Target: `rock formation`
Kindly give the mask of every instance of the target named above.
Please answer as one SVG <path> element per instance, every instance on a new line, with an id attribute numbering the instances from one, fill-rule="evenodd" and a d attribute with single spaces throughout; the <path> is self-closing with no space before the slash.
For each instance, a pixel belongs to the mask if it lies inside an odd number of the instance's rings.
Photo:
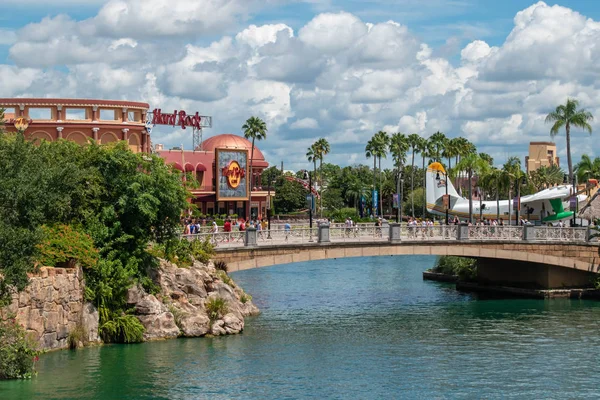
<path id="1" fill-rule="evenodd" d="M 259 310 L 252 302 L 250 297 L 230 279 L 225 272 L 216 270 L 212 262 L 205 264 L 196 262 L 189 268 L 180 268 L 173 264 L 162 260 L 159 267 L 153 274 L 153 279 L 160 288 L 160 292 L 155 295 L 149 294 L 137 286 L 130 288 L 128 294 L 128 304 L 135 309 L 135 314 L 146 329 L 144 338 L 148 340 L 180 336 L 193 337 L 208 335 L 222 335 L 240 333 L 244 327 L 244 317 L 258 314 Z M 222 299 L 226 306 L 211 319 L 206 304 L 215 299 Z"/>
<path id="2" fill-rule="evenodd" d="M 28 334 L 38 342 L 41 349 L 59 349 L 68 347 L 68 335 L 78 327 L 83 328 L 84 336 L 77 339 L 91 343 L 99 342 L 98 331 L 98 312 L 92 304 L 84 302 L 84 291 L 82 270 L 78 268 L 63 268 L 41 267 L 38 273 L 30 275 L 30 284 L 21 292 L 13 294 L 11 303 L 4 311 L 16 315 L 17 322 L 24 326 Z"/>

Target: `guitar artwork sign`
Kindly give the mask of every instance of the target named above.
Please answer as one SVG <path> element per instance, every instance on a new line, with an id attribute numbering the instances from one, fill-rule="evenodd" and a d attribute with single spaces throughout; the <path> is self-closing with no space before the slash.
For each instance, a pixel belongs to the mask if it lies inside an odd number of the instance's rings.
<path id="1" fill-rule="evenodd" d="M 228 200 L 248 200 L 249 195 L 248 172 L 247 173 L 249 156 L 247 149 L 215 148 L 216 178 L 216 192 L 217 201 Z"/>

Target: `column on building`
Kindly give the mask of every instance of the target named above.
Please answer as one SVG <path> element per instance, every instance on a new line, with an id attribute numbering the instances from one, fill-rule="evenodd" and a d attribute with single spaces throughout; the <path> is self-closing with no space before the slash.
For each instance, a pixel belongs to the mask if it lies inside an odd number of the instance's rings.
<path id="1" fill-rule="evenodd" d="M 98 121 L 98 106 L 93 106 L 92 109 L 92 121 L 94 122 Z"/>
<path id="2" fill-rule="evenodd" d="M 93 138 L 96 143 L 99 143 L 99 139 L 98 134 L 99 129 L 98 127 L 94 127 L 93 129 L 92 127 L 93 134 Z"/>
<path id="3" fill-rule="evenodd" d="M 57 137 L 58 139 L 62 139 L 63 137 L 62 133 L 64 129 L 64 127 L 58 127 L 56 128 L 57 132 Z"/>
<path id="4" fill-rule="evenodd" d="M 123 137 L 122 139 L 128 142 L 129 137 L 128 134 L 129 130 L 128 128 L 124 128 L 122 129 Z"/>
<path id="5" fill-rule="evenodd" d="M 62 114 L 62 105 L 57 105 L 57 120 L 58 122 L 62 122 L 63 115 Z"/>
<path id="6" fill-rule="evenodd" d="M 123 108 L 122 109 L 122 121 L 123 123 L 127 123 L 128 121 L 128 116 L 127 111 L 129 110 L 125 107 Z"/>

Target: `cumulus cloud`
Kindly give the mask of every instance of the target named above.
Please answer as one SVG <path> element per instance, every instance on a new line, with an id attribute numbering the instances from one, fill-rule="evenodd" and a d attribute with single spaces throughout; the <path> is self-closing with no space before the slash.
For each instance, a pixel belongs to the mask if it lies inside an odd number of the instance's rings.
<path id="1" fill-rule="evenodd" d="M 240 0 L 190 2 L 182 0 L 110 0 L 94 17 L 83 21 L 64 15 L 44 18 L 19 30 L 9 52 L 14 65 L 0 65 L 0 82 L 6 95 L 122 98 L 147 101 L 164 109 L 183 109 L 213 116 L 213 129 L 205 131 L 205 136 L 226 132 L 239 133 L 242 123 L 253 114 L 266 120 L 269 128 L 268 140 L 259 144 L 273 163 L 285 158 L 288 168 L 297 168 L 305 163 L 304 151 L 317 137 L 327 137 L 333 148 L 327 160 L 339 163 L 364 162 L 364 144 L 375 131 L 417 133 L 426 138 L 439 129 L 449 136 L 464 135 L 499 161 L 507 155 L 525 155 L 529 140 L 549 140 L 549 127 L 544 122 L 544 115 L 571 96 L 579 99 L 582 106 L 600 117 L 600 77 L 598 72 L 600 33 L 599 23 L 564 7 L 537 3 L 516 14 L 513 28 L 502 45 L 492 46 L 476 37 L 460 51 L 460 60 L 449 59 L 413 34 L 410 27 L 391 21 L 372 23 L 346 12 L 318 14 L 296 31 L 282 22 L 236 28 L 258 2 L 245 0 L 246 12 Z M 162 141 L 169 147 L 191 139 L 180 132 L 155 130 L 153 142 Z M 574 131 L 577 138 L 576 152 L 593 150 L 590 137 Z M 198 40 L 209 31 L 213 41 Z"/>

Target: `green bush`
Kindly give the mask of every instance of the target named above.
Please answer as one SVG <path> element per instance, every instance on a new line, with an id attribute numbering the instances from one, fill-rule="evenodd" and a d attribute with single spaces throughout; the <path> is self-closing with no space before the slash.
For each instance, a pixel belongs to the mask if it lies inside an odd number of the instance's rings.
<path id="1" fill-rule="evenodd" d="M 227 303 L 225 299 L 218 297 L 211 297 L 205 302 L 205 306 L 206 310 L 211 322 L 216 320 L 224 316 L 228 311 Z"/>
<path id="2" fill-rule="evenodd" d="M 234 287 L 234 283 L 232 279 L 228 276 L 226 272 L 221 270 L 218 270 L 217 273 L 217 277 L 224 283 L 229 286 Z"/>
<path id="3" fill-rule="evenodd" d="M 70 332 L 67 338 L 67 342 L 70 349 L 76 349 L 81 341 L 84 345 L 86 342 L 86 333 L 84 328 L 82 324 L 78 323 L 74 329 Z"/>
<path id="4" fill-rule="evenodd" d="M 163 244 L 155 245 L 152 246 L 148 252 L 155 257 L 162 258 L 176 264 L 180 267 L 188 267 L 192 265 L 194 259 L 203 263 L 207 263 L 214 254 L 214 247 L 209 240 L 191 240 L 175 238 Z"/>
<path id="5" fill-rule="evenodd" d="M 42 226 L 42 230 L 44 237 L 42 242 L 38 245 L 40 252 L 39 262 L 44 266 L 61 267 L 72 267 L 76 264 L 80 265 L 85 269 L 94 268 L 98 262 L 99 252 L 94 246 L 93 239 L 80 228 L 62 224 L 56 224 L 51 226 Z"/>
<path id="6" fill-rule="evenodd" d="M 244 293 L 242 293 L 241 297 L 240 295 L 240 300 L 242 304 L 246 304 L 248 302 L 252 300 L 252 296 L 248 294 Z"/>
<path id="7" fill-rule="evenodd" d="M 477 264 L 477 260 L 472 258 L 453 256 L 442 256 L 437 259 L 436 264 L 431 270 L 433 272 L 458 276 L 462 280 L 472 280 L 476 277 L 477 269 L 476 271 Z"/>
<path id="8" fill-rule="evenodd" d="M 24 328 L 16 322 L 14 316 L 4 319 L 0 318 L 0 379 L 22 379 L 31 378 L 35 373 L 35 364 L 38 359 L 38 355 L 37 344 L 27 336 Z"/>
<path id="9" fill-rule="evenodd" d="M 342 222 L 346 220 L 346 218 L 351 218 L 356 221 L 359 217 L 358 211 L 354 208 L 342 208 L 333 212 L 329 215 L 329 218 L 332 219 L 337 222 Z"/>
<path id="10" fill-rule="evenodd" d="M 226 274 L 228 271 L 228 266 L 226 262 L 222 260 L 218 260 L 214 262 L 214 266 L 216 270 L 224 271 Z"/>
<path id="11" fill-rule="evenodd" d="M 105 342 L 130 343 L 135 343 L 143 341 L 143 334 L 145 330 L 143 326 L 135 316 L 131 315 L 122 315 L 113 318 L 107 321 L 100 326 L 99 331 L 100 335 Z"/>

